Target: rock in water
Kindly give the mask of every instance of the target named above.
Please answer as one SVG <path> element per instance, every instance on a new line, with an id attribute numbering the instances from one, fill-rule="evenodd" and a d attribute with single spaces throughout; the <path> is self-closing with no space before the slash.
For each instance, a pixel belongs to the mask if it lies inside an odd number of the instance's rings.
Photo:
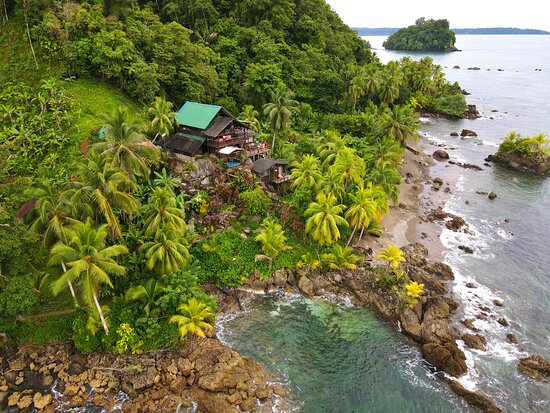
<path id="1" fill-rule="evenodd" d="M 438 160 L 445 160 L 449 159 L 449 154 L 445 150 L 441 150 L 441 149 L 433 152 L 433 157 Z"/>
<path id="2" fill-rule="evenodd" d="M 518 365 L 519 370 L 524 373 L 536 379 L 541 380 L 550 378 L 550 361 L 546 360 L 543 356 L 539 355 L 536 355 L 521 359 Z"/>
<path id="3" fill-rule="evenodd" d="M 462 338 L 467 347 L 474 349 L 481 350 L 485 350 L 486 348 L 487 341 L 486 340 L 483 336 L 479 334 L 475 334 L 467 333 L 462 336 Z"/>
<path id="4" fill-rule="evenodd" d="M 463 129 L 461 132 L 460 136 L 463 137 L 476 137 L 478 136 L 476 132 L 472 130 L 467 129 Z"/>
<path id="5" fill-rule="evenodd" d="M 491 200 L 493 200 L 497 198 L 497 196 L 496 192 L 492 191 L 488 194 L 488 198 Z"/>

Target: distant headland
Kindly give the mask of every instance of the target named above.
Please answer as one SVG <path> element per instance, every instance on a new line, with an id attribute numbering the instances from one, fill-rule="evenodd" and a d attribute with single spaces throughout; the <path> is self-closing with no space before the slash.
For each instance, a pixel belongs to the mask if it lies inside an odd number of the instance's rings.
<path id="1" fill-rule="evenodd" d="M 550 32 L 536 29 L 525 29 L 505 27 L 490 27 L 488 28 L 461 28 L 451 29 L 455 34 L 460 35 L 476 34 L 479 35 L 520 35 L 518 34 L 526 35 L 548 35 Z M 387 36 L 397 32 L 399 28 L 388 27 L 374 28 L 370 28 L 366 27 L 360 28 L 355 27 L 354 30 L 361 36 Z"/>

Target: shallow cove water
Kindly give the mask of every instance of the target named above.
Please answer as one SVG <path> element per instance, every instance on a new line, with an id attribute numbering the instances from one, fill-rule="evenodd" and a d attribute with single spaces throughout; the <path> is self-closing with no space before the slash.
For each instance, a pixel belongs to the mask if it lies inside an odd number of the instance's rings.
<path id="1" fill-rule="evenodd" d="M 228 314 L 218 321 L 218 335 L 223 342 L 256 359 L 270 370 L 283 382 L 289 385 L 294 397 L 290 411 L 309 413 L 327 412 L 340 413 L 385 412 L 468 412 L 463 402 L 434 377 L 417 349 L 411 346 L 401 334 L 369 310 L 337 305 L 322 299 L 309 300 L 298 296 L 281 298 L 267 295 L 256 300 L 242 313 Z"/>

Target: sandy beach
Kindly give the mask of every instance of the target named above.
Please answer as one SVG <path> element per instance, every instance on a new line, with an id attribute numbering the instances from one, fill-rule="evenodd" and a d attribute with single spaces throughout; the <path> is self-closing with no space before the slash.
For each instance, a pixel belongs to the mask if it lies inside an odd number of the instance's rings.
<path id="1" fill-rule="evenodd" d="M 405 151 L 401 172 L 403 180 L 399 187 L 400 192 L 398 205 L 391 205 L 389 212 L 384 218 L 382 222 L 383 231 L 381 237 L 366 235 L 360 246 L 364 248 L 373 247 L 375 257 L 379 250 L 391 244 L 401 247 L 411 243 L 421 243 L 429 249 L 429 258 L 435 260 L 442 260 L 445 248 L 439 239 L 442 229 L 439 224 L 427 221 L 425 217 L 429 212 L 439 207 L 443 207 L 449 196 L 443 189 L 449 185 L 445 182 L 440 190 L 436 191 L 431 188 L 433 176 L 438 175 L 439 169 L 445 168 L 446 163 L 440 163 L 434 160 L 420 149 L 417 144 L 412 144 L 412 148 L 418 151 L 418 155 L 409 150 Z"/>

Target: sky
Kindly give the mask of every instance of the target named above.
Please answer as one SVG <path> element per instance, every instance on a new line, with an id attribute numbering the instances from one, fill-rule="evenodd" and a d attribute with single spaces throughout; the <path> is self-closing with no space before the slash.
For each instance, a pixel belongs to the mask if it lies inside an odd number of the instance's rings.
<path id="1" fill-rule="evenodd" d="M 546 11 L 548 2 L 544 0 L 522 0 L 518 2 L 509 2 L 505 0 L 464 0 L 451 2 L 443 0 L 389 0 L 384 1 L 350 0 L 326 0 L 340 16 L 345 23 L 352 27 L 405 27 L 413 24 L 417 18 L 422 17 L 437 19 L 449 19 L 451 28 L 502 27 L 513 27 L 546 30 L 550 32 L 550 19 Z"/>

